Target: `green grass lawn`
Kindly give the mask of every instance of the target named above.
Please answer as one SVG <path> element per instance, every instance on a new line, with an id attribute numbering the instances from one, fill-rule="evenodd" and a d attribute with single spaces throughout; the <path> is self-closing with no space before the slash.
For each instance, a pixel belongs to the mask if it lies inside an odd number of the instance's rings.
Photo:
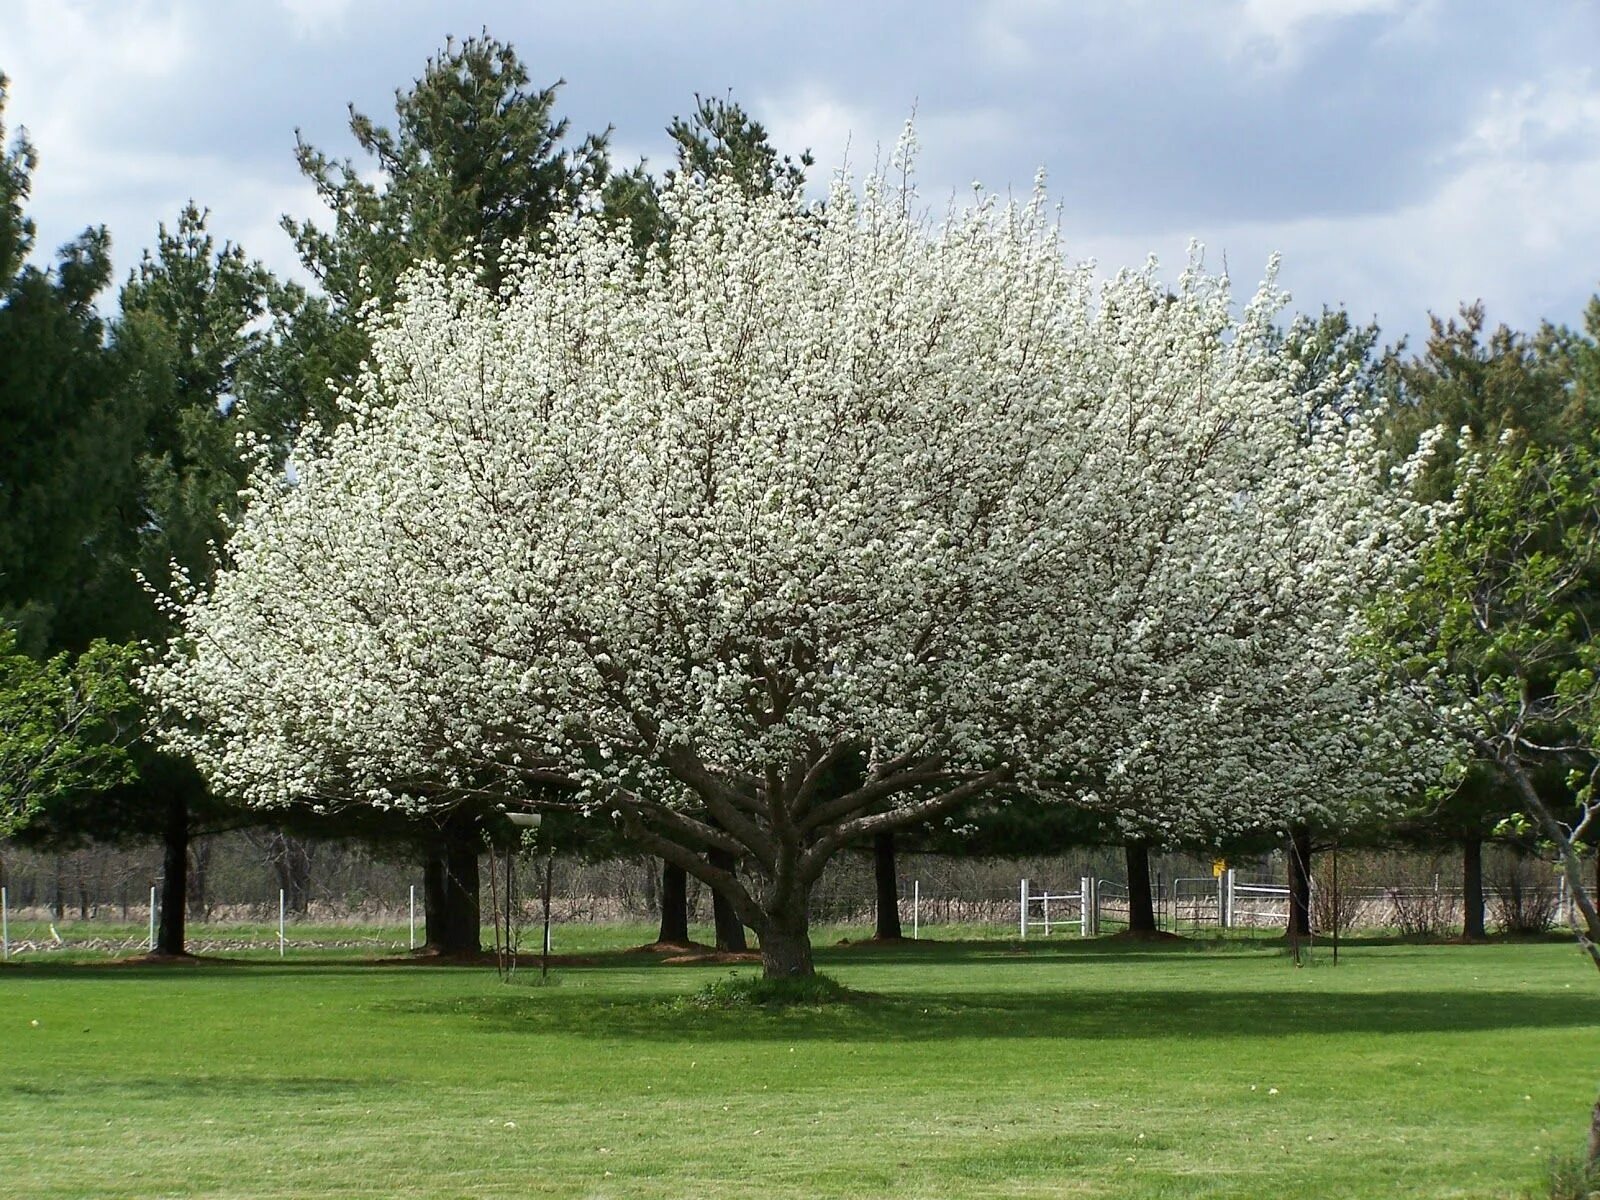
<path id="1" fill-rule="evenodd" d="M 1323 948 L 1303 970 L 1262 943 L 1149 947 L 1070 941 L 822 950 L 821 967 L 873 999 L 847 1007 L 783 1012 L 709 1010 L 681 1000 L 728 968 L 672 967 L 617 954 L 536 987 L 536 971 L 503 985 L 489 969 L 362 966 L 347 959 L 198 967 L 137 967 L 54 962 L 0 968 L 0 1194 L 9 1197 L 693 1197 L 934 1196 L 1275 1197 L 1512 1196 L 1537 1190 L 1552 1156 L 1580 1150 L 1596 1080 L 1600 994 L 1578 951 L 1566 945 L 1431 946 L 1352 944 L 1335 969 Z"/>

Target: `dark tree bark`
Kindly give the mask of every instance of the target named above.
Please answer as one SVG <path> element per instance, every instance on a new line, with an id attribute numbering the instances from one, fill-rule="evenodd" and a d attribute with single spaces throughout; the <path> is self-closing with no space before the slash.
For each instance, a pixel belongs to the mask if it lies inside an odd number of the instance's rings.
<path id="1" fill-rule="evenodd" d="M 1135 935 L 1154 935 L 1157 931 L 1152 890 L 1152 883 L 1149 862 L 1149 844 L 1142 841 L 1125 842 L 1125 854 L 1129 903 L 1129 918 L 1128 933 Z"/>
<path id="2" fill-rule="evenodd" d="M 713 912 L 716 935 L 716 948 L 720 951 L 740 953 L 748 950 L 745 928 L 731 901 L 719 891 L 713 890 Z M 713 868 L 732 873 L 736 866 L 736 856 L 728 851 L 714 848 L 708 851 L 707 858 Z"/>
<path id="3" fill-rule="evenodd" d="M 1292 940 L 1309 937 L 1312 933 L 1310 892 L 1312 873 L 1312 841 L 1309 826 L 1297 825 L 1291 829 L 1290 836 L 1288 873 L 1289 877 L 1289 922 L 1287 936 Z"/>
<path id="4" fill-rule="evenodd" d="M 1483 885 L 1482 840 L 1475 837 L 1463 840 L 1463 895 L 1464 903 L 1463 938 L 1467 940 L 1481 940 L 1486 937 L 1484 892 Z"/>
<path id="5" fill-rule="evenodd" d="M 798 978 L 814 976 L 815 972 L 808 930 L 809 921 L 806 905 L 802 898 L 791 910 L 768 915 L 758 930 L 764 977 Z"/>
<path id="6" fill-rule="evenodd" d="M 876 886 L 876 926 L 875 937 L 879 940 L 900 940 L 903 936 L 899 912 L 899 899 L 894 831 L 884 831 L 875 835 L 873 841 L 875 882 Z"/>
<path id="7" fill-rule="evenodd" d="M 657 941 L 663 943 L 683 944 L 689 941 L 687 901 L 687 873 L 683 868 L 663 861 L 660 888 L 660 925 Z"/>
<path id="8" fill-rule="evenodd" d="M 170 956 L 186 955 L 186 902 L 189 850 L 189 812 L 186 800 L 177 791 L 169 800 L 163 830 L 163 867 L 161 883 L 159 919 L 155 953 Z"/>
<path id="9" fill-rule="evenodd" d="M 481 952 L 479 855 L 479 840 L 475 825 L 470 818 L 452 818 L 447 821 L 438 839 L 430 846 L 424 868 L 425 927 L 426 937 L 425 952 L 444 956 L 470 956 Z"/>

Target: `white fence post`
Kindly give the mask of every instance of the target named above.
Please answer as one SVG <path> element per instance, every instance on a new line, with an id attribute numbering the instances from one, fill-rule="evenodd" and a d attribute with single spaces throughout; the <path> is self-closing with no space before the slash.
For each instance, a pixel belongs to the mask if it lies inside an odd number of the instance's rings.
<path id="1" fill-rule="evenodd" d="M 1093 877 L 1080 877 L 1080 937 L 1089 937 L 1093 930 Z"/>
<path id="2" fill-rule="evenodd" d="M 153 885 L 150 890 L 149 913 L 149 949 L 153 954 L 156 944 L 156 900 L 157 890 Z"/>
<path id="3" fill-rule="evenodd" d="M 280 959 L 285 956 L 285 891 L 280 888 L 279 923 L 279 943 Z"/>
<path id="4" fill-rule="evenodd" d="M 409 949 L 414 950 L 416 946 L 415 935 L 416 916 L 415 893 L 415 885 L 410 885 L 409 912 Z"/>
<path id="5" fill-rule="evenodd" d="M 914 881 L 913 910 L 913 940 L 919 940 L 920 914 L 920 881 Z"/>
<path id="6" fill-rule="evenodd" d="M 1020 880 L 1019 891 L 1019 938 L 1025 939 L 1027 935 L 1029 894 L 1028 881 L 1025 877 Z"/>
<path id="7" fill-rule="evenodd" d="M 1043 929 L 1044 936 L 1049 937 L 1051 928 L 1050 923 L 1050 901 L 1051 897 L 1047 887 L 1045 892 L 1041 894 Z"/>
<path id="8" fill-rule="evenodd" d="M 3 960 L 9 960 L 9 931 L 8 896 L 6 888 L 0 886 L 0 946 L 3 946 Z"/>
<path id="9" fill-rule="evenodd" d="M 1224 903 L 1221 909 L 1221 925 L 1225 928 L 1233 928 L 1235 924 L 1235 872 L 1234 868 L 1227 868 L 1220 877 L 1223 887 L 1223 897 Z"/>

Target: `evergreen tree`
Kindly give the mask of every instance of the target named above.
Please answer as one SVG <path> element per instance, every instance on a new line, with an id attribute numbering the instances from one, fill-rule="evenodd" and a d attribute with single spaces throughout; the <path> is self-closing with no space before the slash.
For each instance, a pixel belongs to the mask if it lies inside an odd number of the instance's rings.
<path id="1" fill-rule="evenodd" d="M 484 33 L 457 43 L 451 38 L 409 89 L 397 90 L 393 129 L 350 107 L 349 128 L 369 164 L 335 159 L 301 139 L 297 146 L 298 163 L 332 216 L 331 229 L 285 216 L 281 222 L 327 299 L 299 316 L 319 346 L 323 377 L 306 381 L 315 386 L 308 409 L 328 425 L 336 421 L 327 381 L 342 387 L 353 380 L 367 347 L 356 318 L 367 304 L 390 305 L 401 274 L 419 260 L 472 256 L 490 287 L 498 285 L 504 244 L 534 238 L 555 216 L 573 209 L 607 180 L 609 130 L 568 143 L 569 121 L 554 115 L 560 81 L 538 89 L 512 47 Z"/>
<path id="2" fill-rule="evenodd" d="M 37 154 L 23 134 L 0 152 L 0 426 L 6 433 L 0 444 L 0 622 L 17 627 L 23 649 L 36 654 L 63 649 L 78 651 L 103 632 L 86 598 L 108 569 L 106 537 L 128 513 L 119 509 L 129 494 L 133 428 L 114 402 L 118 368 L 94 301 L 110 279 L 109 238 L 103 228 L 88 229 L 61 250 L 54 265 L 43 269 L 26 263 L 34 245 L 35 227 L 24 211 Z M 0 75 L 0 119 L 6 96 L 5 77 Z"/>

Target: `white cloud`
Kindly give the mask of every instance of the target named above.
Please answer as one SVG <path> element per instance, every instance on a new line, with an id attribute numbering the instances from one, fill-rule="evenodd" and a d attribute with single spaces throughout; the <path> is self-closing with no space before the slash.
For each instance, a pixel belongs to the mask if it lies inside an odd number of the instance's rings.
<path id="1" fill-rule="evenodd" d="M 351 10 L 356 7 L 357 0 L 277 0 L 290 18 L 291 27 L 297 37 L 307 40 L 322 40 L 345 32 Z"/>
<path id="2" fill-rule="evenodd" d="M 807 82 L 786 91 L 757 97 L 752 107 L 768 131 L 772 144 L 794 154 L 809 148 L 824 179 L 847 162 L 858 172 L 871 166 L 880 151 L 886 159 L 901 125 L 869 110 L 846 103 L 818 82 Z"/>

